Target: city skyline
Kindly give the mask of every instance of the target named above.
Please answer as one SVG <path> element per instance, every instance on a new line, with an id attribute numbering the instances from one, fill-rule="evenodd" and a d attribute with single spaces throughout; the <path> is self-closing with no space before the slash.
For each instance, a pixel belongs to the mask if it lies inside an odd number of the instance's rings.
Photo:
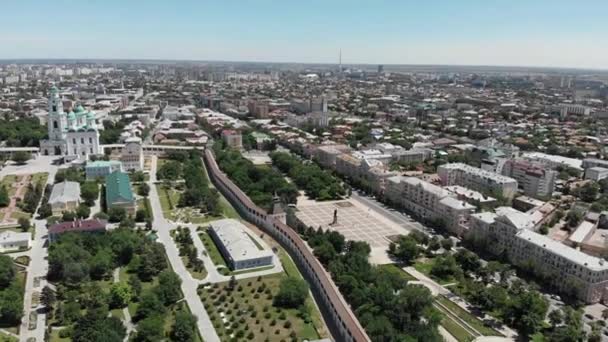
<path id="1" fill-rule="evenodd" d="M 179 6 L 170 3 L 133 1 L 126 4 L 113 0 L 98 4 L 86 4 L 75 1 L 63 0 L 51 2 L 31 1 L 8 1 L 0 18 L 3 27 L 0 36 L 0 59 L 126 59 L 276 62 L 337 64 L 340 48 L 343 64 L 470 65 L 550 67 L 594 69 L 608 69 L 608 62 L 603 58 L 608 52 L 608 47 L 598 44 L 608 27 L 601 17 L 602 9 L 608 9 L 608 3 L 591 0 L 585 7 L 565 1 L 540 1 L 530 4 L 523 1 L 505 2 L 488 7 L 481 1 L 470 1 L 465 4 L 442 1 L 420 4 L 412 1 L 342 2 L 273 3 L 269 1 L 223 4 L 182 1 Z M 26 20 L 15 13 L 28 13 Z"/>

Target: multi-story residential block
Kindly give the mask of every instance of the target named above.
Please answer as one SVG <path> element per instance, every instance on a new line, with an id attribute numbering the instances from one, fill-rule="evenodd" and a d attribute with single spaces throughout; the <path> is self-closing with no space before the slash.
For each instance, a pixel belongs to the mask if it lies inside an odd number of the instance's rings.
<path id="1" fill-rule="evenodd" d="M 341 154 L 350 152 L 351 150 L 350 146 L 339 144 L 333 144 L 329 145 L 321 145 L 315 148 L 313 152 L 314 157 L 317 159 L 318 163 L 325 167 L 334 169 L 336 164 L 336 158 Z"/>
<path id="2" fill-rule="evenodd" d="M 587 158 L 582 161 L 582 169 L 586 169 L 594 167 L 608 168 L 608 160 L 599 159 L 591 158 Z"/>
<path id="3" fill-rule="evenodd" d="M 600 180 L 608 177 L 608 168 L 602 167 L 590 167 L 585 170 L 585 173 L 584 178 L 596 181 L 600 181 Z"/>
<path id="4" fill-rule="evenodd" d="M 507 198 L 513 198 L 517 190 L 517 181 L 512 178 L 461 163 L 451 163 L 439 166 L 438 170 L 438 174 L 441 180 L 442 185 L 447 186 L 454 185 L 458 185 L 478 191 L 485 192 L 497 193 Z"/>
<path id="5" fill-rule="evenodd" d="M 548 167 L 552 169 L 556 169 L 560 167 L 566 167 L 578 170 L 582 170 L 582 160 L 578 159 L 542 153 L 540 152 L 530 152 L 522 154 L 522 158 L 526 160 L 539 163 Z"/>
<path id="6" fill-rule="evenodd" d="M 546 198 L 551 196 L 554 190 L 557 177 L 557 172 L 553 170 L 544 168 L 542 165 L 523 160 L 507 160 L 502 167 L 501 173 L 516 180 L 518 185 L 519 189 L 523 190 L 525 195 L 537 198 Z"/>
<path id="7" fill-rule="evenodd" d="M 228 129 L 224 129 L 221 134 L 223 139 L 229 147 L 235 148 L 238 149 L 242 149 L 242 137 L 241 133 L 235 130 Z"/>
<path id="8" fill-rule="evenodd" d="M 575 296 L 588 303 L 595 303 L 604 300 L 608 297 L 608 263 L 603 259 L 588 255 L 534 231 L 538 223 L 532 216 L 507 207 L 497 208 L 496 213 L 486 212 L 471 215 L 470 229 L 468 237 L 484 245 L 491 253 L 506 255 L 512 263 L 532 270 L 554 287 L 559 290 Z"/>
<path id="9" fill-rule="evenodd" d="M 449 191 L 445 190 L 438 186 L 414 177 L 393 176 L 387 179 L 385 194 L 385 198 L 391 203 L 404 208 L 420 219 L 425 220 L 434 220 L 441 219 L 446 226 L 452 233 L 460 235 L 465 231 L 469 215 L 475 210 L 475 206 L 471 205 L 452 196 Z"/>

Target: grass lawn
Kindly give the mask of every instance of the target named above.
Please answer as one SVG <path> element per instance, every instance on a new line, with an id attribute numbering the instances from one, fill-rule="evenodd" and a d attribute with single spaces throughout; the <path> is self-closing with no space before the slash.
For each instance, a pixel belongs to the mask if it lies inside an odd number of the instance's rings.
<path id="1" fill-rule="evenodd" d="M 173 211 L 177 204 L 179 200 L 179 192 L 173 189 L 169 189 L 165 187 L 161 184 L 156 184 L 158 194 L 161 205 L 163 211 L 163 215 L 167 218 L 172 219 L 173 217 Z"/>
<path id="2" fill-rule="evenodd" d="M 209 310 L 210 317 L 219 335 L 221 340 L 229 340 L 231 334 L 242 335 L 251 341 L 263 341 L 269 339 L 274 341 L 289 340 L 292 333 L 299 339 L 315 340 L 320 338 L 311 318 L 306 320 L 301 318 L 297 309 L 280 309 L 272 306 L 272 297 L 278 293 L 279 282 L 285 275 L 279 274 L 259 278 L 245 279 L 237 281 L 237 286 L 233 291 L 227 290 L 228 282 L 219 284 L 217 288 L 211 287 L 203 291 L 201 296 L 206 306 Z M 306 303 L 310 311 L 317 310 L 311 303 Z M 221 313 L 225 315 L 222 320 Z"/>
<path id="3" fill-rule="evenodd" d="M 446 307 L 452 312 L 460 318 L 466 322 L 476 330 L 485 336 L 503 336 L 502 334 L 490 327 L 488 327 L 479 319 L 445 297 L 441 295 L 436 297 L 436 301 L 440 303 Z"/>
<path id="4" fill-rule="evenodd" d="M 60 330 L 56 329 L 53 329 L 50 335 L 50 342 L 70 342 L 71 340 L 69 337 L 65 338 L 61 338 L 59 335 Z"/>
<path id="5" fill-rule="evenodd" d="M 411 275 L 401 268 L 395 264 L 387 264 L 385 265 L 380 265 L 379 268 L 389 272 L 394 273 L 398 275 L 403 279 L 407 281 L 414 281 L 417 279 Z"/>
<path id="6" fill-rule="evenodd" d="M 48 179 L 48 173 L 44 172 L 42 173 L 37 173 L 33 175 L 32 174 L 32 178 L 31 182 L 34 184 L 38 184 L 40 182 L 42 182 L 42 184 L 46 184 L 46 183 Z"/>
<path id="7" fill-rule="evenodd" d="M 430 273 L 434 264 L 434 259 L 427 259 L 425 260 L 418 260 L 413 266 L 416 270 L 422 273 L 431 278 L 437 282 L 442 285 L 450 284 L 458 281 L 452 277 L 446 279 L 442 279 L 435 276 Z"/>
<path id="8" fill-rule="evenodd" d="M 217 266 L 221 266 L 228 267 L 225 260 L 221 254 L 216 244 L 211 237 L 206 229 L 199 232 L 199 236 L 204 245 L 207 252 L 213 263 Z"/>
<path id="9" fill-rule="evenodd" d="M 30 262 L 30 257 L 28 256 L 20 256 L 14 259 L 15 262 L 23 265 L 28 266 Z"/>
<path id="10" fill-rule="evenodd" d="M 472 341 L 476 338 L 446 314 L 441 312 L 442 319 L 440 324 L 452 335 L 460 342 L 468 342 Z"/>
<path id="11" fill-rule="evenodd" d="M 21 209 L 16 208 L 11 214 L 11 218 L 17 220 L 21 218 L 31 219 L 31 214 L 20 210 Z"/>
<path id="12" fill-rule="evenodd" d="M 14 175 L 10 174 L 12 175 L 7 175 L 1 180 L 0 185 L 4 186 L 8 189 L 9 197 L 12 197 L 15 193 L 16 189 L 11 186 L 16 183 L 19 176 L 19 179 L 21 176 Z"/>

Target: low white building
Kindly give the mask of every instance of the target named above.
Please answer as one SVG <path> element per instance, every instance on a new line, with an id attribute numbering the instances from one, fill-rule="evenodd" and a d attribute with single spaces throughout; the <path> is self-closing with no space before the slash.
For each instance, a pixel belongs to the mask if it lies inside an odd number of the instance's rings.
<path id="1" fill-rule="evenodd" d="M 255 239 L 254 235 L 247 232 L 248 229 L 241 223 L 232 219 L 222 219 L 210 223 L 209 234 L 216 243 L 221 253 L 226 260 L 232 270 L 238 270 L 268 266 L 273 264 L 274 253 L 262 244 L 263 243 Z"/>
<path id="2" fill-rule="evenodd" d="M 8 230 L 0 232 L 0 252 L 6 252 L 21 249 L 26 249 L 30 247 L 31 239 L 31 233 L 21 233 Z"/>

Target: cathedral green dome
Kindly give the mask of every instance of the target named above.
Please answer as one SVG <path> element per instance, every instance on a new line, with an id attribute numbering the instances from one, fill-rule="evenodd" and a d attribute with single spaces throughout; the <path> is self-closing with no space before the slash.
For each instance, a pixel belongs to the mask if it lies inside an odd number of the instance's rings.
<path id="1" fill-rule="evenodd" d="M 95 112 L 91 111 L 89 111 L 86 116 L 88 120 L 89 119 L 95 119 Z"/>
<path id="2" fill-rule="evenodd" d="M 74 120 L 76 119 L 75 114 L 74 112 L 70 111 L 67 116 L 68 120 Z"/>
<path id="3" fill-rule="evenodd" d="M 83 106 L 79 104 L 76 108 L 75 111 L 76 114 L 80 114 L 84 112 L 85 111 L 83 107 L 81 107 Z"/>

